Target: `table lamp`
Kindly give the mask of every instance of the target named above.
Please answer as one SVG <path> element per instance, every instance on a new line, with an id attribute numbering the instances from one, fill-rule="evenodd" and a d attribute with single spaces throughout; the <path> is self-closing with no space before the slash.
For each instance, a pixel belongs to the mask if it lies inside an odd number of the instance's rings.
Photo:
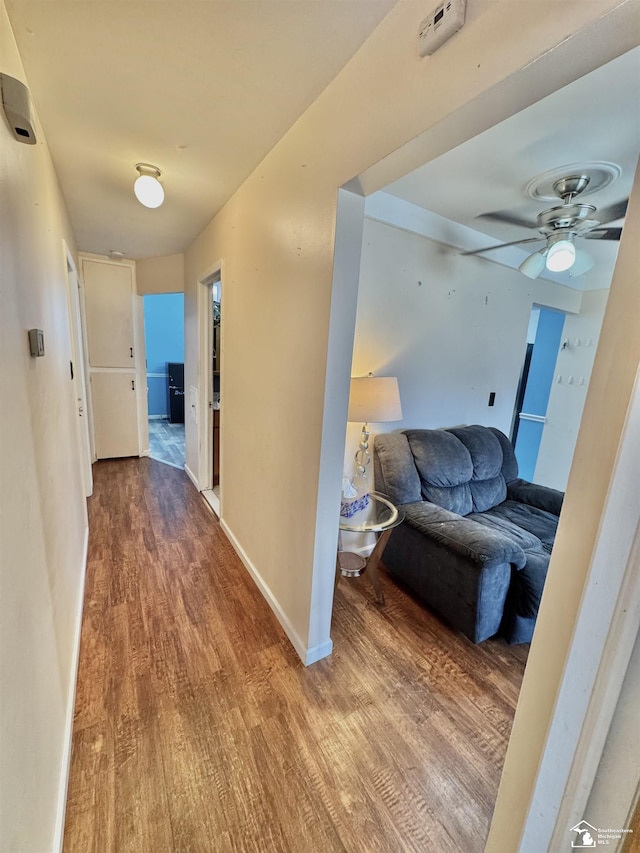
<path id="1" fill-rule="evenodd" d="M 351 378 L 348 417 L 348 422 L 363 422 L 360 444 L 355 457 L 357 471 L 356 478 L 367 491 L 366 469 L 371 460 L 368 450 L 368 442 L 370 433 L 369 422 L 377 423 L 398 421 L 402 419 L 402 412 L 397 377 L 375 377 L 370 373 L 368 377 Z"/>

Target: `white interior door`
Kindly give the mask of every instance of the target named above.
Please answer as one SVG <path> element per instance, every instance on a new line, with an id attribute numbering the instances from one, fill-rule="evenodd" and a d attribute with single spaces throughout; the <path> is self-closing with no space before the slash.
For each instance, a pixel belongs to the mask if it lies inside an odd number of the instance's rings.
<path id="1" fill-rule="evenodd" d="M 133 274 L 130 266 L 85 259 L 83 263 L 88 341 L 89 359 L 91 367 L 135 368 L 133 308 Z"/>
<path id="2" fill-rule="evenodd" d="M 95 446 L 97 459 L 132 456 L 139 456 L 137 405 L 135 382 L 136 375 L 134 371 L 95 371 L 91 372 L 91 382 L 94 417 Z"/>
<path id="3" fill-rule="evenodd" d="M 67 267 L 68 301 L 72 366 L 72 378 L 77 418 L 78 439 L 85 495 L 89 497 L 93 491 L 92 466 L 92 457 L 88 418 L 89 414 L 86 387 L 86 378 L 84 366 L 84 353 L 80 301 L 79 284 L 76 270 L 70 255 L 67 249 Z"/>

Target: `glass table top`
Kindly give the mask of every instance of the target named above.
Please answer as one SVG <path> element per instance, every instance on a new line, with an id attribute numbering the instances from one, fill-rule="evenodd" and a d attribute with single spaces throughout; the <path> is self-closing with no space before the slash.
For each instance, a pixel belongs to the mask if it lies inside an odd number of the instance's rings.
<path id="1" fill-rule="evenodd" d="M 388 497 L 380 493 L 373 491 L 368 494 L 369 499 L 366 506 L 358 510 L 348 518 L 341 515 L 339 521 L 339 530 L 357 532 L 381 532 L 397 526 L 404 520 L 404 512 L 393 504 Z"/>

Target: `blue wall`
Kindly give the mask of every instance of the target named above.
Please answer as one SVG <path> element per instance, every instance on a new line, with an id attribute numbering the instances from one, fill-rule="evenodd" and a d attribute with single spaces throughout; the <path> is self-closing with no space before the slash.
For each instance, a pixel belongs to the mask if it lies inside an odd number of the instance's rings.
<path id="1" fill-rule="evenodd" d="M 564 313 L 541 308 L 522 408 L 522 413 L 545 416 L 555 371 L 565 317 Z M 515 447 L 515 452 L 519 469 L 519 476 L 526 480 L 533 480 L 544 424 L 540 422 L 520 420 Z"/>
<path id="2" fill-rule="evenodd" d="M 149 416 L 160 415 L 167 418 L 167 395 L 166 362 L 184 363 L 184 293 L 171 294 L 147 295 L 143 297 L 147 368 L 148 412 Z M 161 374 L 161 376 L 149 376 L 149 374 Z"/>

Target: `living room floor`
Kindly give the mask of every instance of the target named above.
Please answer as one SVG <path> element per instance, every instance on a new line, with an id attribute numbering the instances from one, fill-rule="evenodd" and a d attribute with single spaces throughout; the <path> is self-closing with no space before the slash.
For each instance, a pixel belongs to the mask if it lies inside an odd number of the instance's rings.
<path id="1" fill-rule="evenodd" d="M 332 635 L 335 649 L 331 657 L 305 668 L 212 514 L 183 472 L 150 459 L 105 460 L 94 465 L 94 493 L 89 502 L 90 540 L 64 849 L 68 853 L 143 851 L 293 851 L 299 853 L 419 851 L 481 853 L 484 849 L 528 649 L 493 639 L 477 647 L 447 627 L 382 572 L 387 605 L 378 606 L 366 577 L 341 581 L 337 590 Z"/>

